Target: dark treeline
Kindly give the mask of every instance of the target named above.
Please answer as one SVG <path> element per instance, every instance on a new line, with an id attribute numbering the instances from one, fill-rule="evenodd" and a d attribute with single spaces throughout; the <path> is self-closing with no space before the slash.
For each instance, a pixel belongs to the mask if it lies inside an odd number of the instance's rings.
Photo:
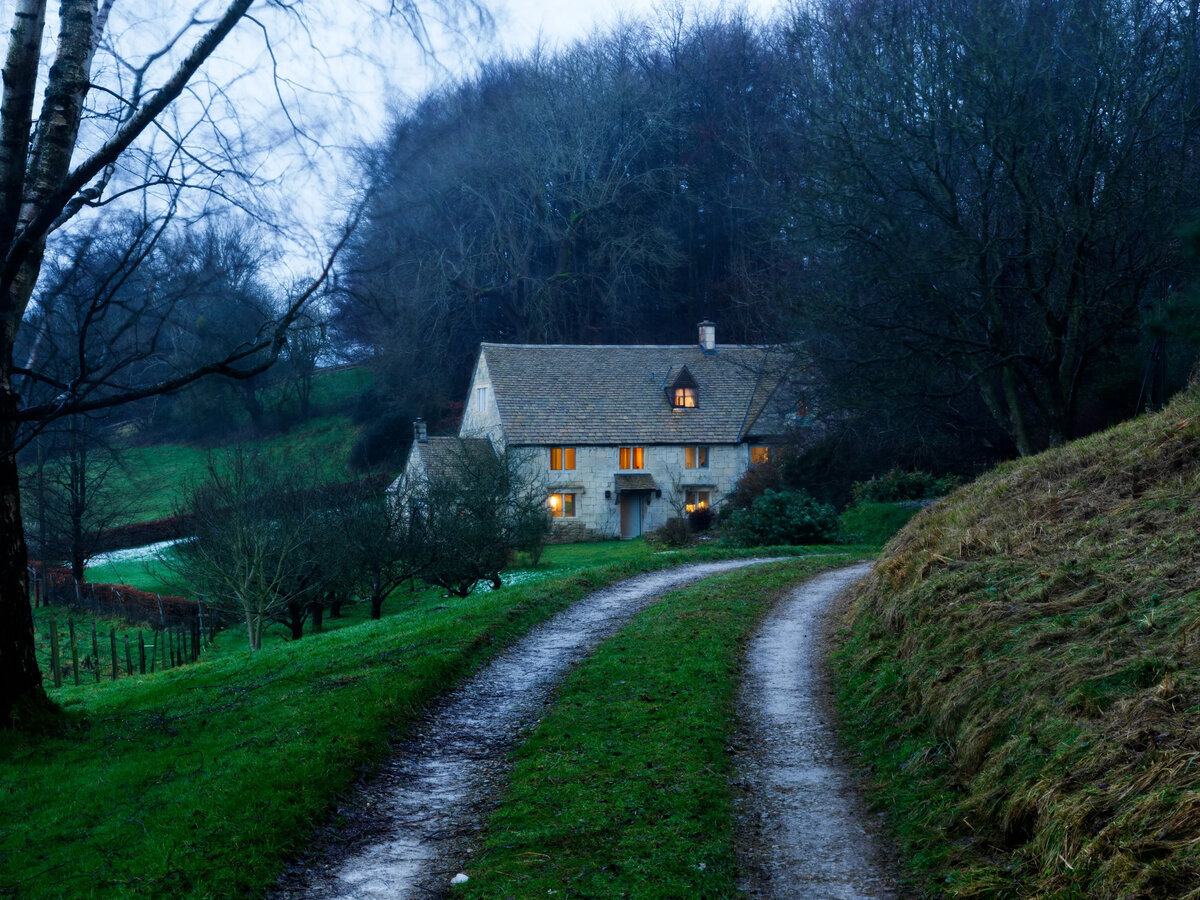
<path id="1" fill-rule="evenodd" d="M 666 17 L 656 25 L 627 25 L 562 52 L 492 62 L 471 80 L 430 96 L 397 116 L 387 139 L 364 155 L 375 198 L 341 279 L 336 318 L 343 339 L 367 351 L 377 372 L 377 393 L 363 408 L 376 422 L 364 454 L 403 443 L 403 422 L 416 414 L 452 422 L 478 342 L 690 342 L 701 318 L 718 320 L 721 341 L 802 341 L 824 377 L 828 437 L 806 459 L 810 474 L 831 466 L 869 471 L 895 464 L 962 468 L 1016 453 L 1029 453 L 1128 415 L 1182 382 L 1195 355 L 1177 314 L 1195 268 L 1178 235 L 1195 214 L 1200 53 L 1195 4 L 1139 0 L 1039 3 L 1022 0 L 840 0 L 798 8 L 769 26 L 735 15 Z"/>

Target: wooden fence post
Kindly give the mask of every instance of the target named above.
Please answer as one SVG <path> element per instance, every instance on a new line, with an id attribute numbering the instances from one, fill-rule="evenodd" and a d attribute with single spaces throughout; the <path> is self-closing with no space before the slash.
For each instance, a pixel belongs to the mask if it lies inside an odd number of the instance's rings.
<path id="1" fill-rule="evenodd" d="M 92 656 L 95 673 L 95 679 L 98 684 L 101 680 L 101 674 L 100 670 L 101 666 L 99 658 L 99 653 L 97 635 L 97 630 L 94 621 L 91 627 L 92 649 Z"/>
<path id="2" fill-rule="evenodd" d="M 150 655 L 150 673 L 154 673 L 156 667 L 157 661 L 159 638 L 159 632 L 154 630 L 154 637 Z"/>
<path id="3" fill-rule="evenodd" d="M 127 671 L 128 676 L 134 676 L 134 670 L 131 653 L 131 649 L 128 634 L 124 635 L 124 641 Z"/>
<path id="4" fill-rule="evenodd" d="M 79 686 L 80 680 L 77 645 L 73 618 L 69 617 L 68 622 L 73 674 L 75 685 Z"/>
<path id="5" fill-rule="evenodd" d="M 146 675 L 146 650 L 142 633 L 140 629 L 138 634 L 139 654 L 139 670 L 141 675 Z"/>
<path id="6" fill-rule="evenodd" d="M 60 658 L 59 638 L 56 620 L 52 617 L 50 621 L 51 637 L 51 666 L 55 688 L 62 688 L 62 676 Z"/>
<path id="7" fill-rule="evenodd" d="M 117 649 L 117 645 L 115 629 L 110 628 L 110 640 L 112 671 L 112 680 L 117 680 L 119 672 L 119 663 Z"/>

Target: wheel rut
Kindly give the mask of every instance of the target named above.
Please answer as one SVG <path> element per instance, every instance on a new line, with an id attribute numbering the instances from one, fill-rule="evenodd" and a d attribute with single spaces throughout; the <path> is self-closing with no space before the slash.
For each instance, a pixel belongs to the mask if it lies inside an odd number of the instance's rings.
<path id="1" fill-rule="evenodd" d="M 748 881 L 742 886 L 750 896 L 815 900 L 857 900 L 906 897 L 895 880 L 893 855 L 880 833 L 878 818 L 866 810 L 859 797 L 835 727 L 826 668 L 825 623 L 830 606 L 870 570 L 866 564 L 828 572 L 796 588 L 770 613 L 750 645 L 739 701 L 741 728 L 735 760 L 738 779 L 739 852 Z"/>
<path id="2" fill-rule="evenodd" d="M 595 592 L 533 630 L 436 705 L 397 749 L 381 772 L 361 786 L 339 812 L 339 825 L 329 827 L 312 855 L 292 866 L 276 887 L 275 898 L 394 898 L 438 896 L 446 892 L 454 875 L 464 867 L 471 836 L 480 828 L 506 765 L 506 755 L 534 725 L 566 672 L 661 594 L 714 574 L 775 560 L 753 559 L 691 565 L 635 577 Z"/>

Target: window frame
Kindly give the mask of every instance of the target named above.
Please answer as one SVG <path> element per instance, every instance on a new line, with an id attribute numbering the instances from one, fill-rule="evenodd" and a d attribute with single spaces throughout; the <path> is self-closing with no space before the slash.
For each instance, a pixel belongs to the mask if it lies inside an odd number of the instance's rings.
<path id="1" fill-rule="evenodd" d="M 694 512 L 698 509 L 706 509 L 711 508 L 712 504 L 711 498 L 712 490 L 686 489 L 684 499 L 685 511 L 690 514 Z"/>
<path id="2" fill-rule="evenodd" d="M 705 469 L 709 468 L 709 445 L 685 445 L 684 450 L 684 465 L 685 469 Z"/>
<path id="3" fill-rule="evenodd" d="M 618 469 L 624 471 L 636 471 L 645 469 L 645 447 L 631 445 L 618 447 Z"/>
<path id="4" fill-rule="evenodd" d="M 750 461 L 751 465 L 759 465 L 766 464 L 772 461 L 772 447 L 769 445 L 750 445 L 749 451 L 750 453 Z"/>
<path id="5" fill-rule="evenodd" d="M 679 409 L 692 409 L 698 407 L 698 392 L 697 388 L 688 386 L 673 387 L 672 402 L 673 407 Z"/>
<path id="6" fill-rule="evenodd" d="M 563 518 L 573 518 L 577 517 L 576 504 L 576 492 L 551 492 L 548 497 L 548 503 L 550 507 L 552 519 Z"/>
<path id="7" fill-rule="evenodd" d="M 550 471 L 572 471 L 576 469 L 576 448 L 573 446 L 558 446 L 550 448 Z M 556 454 L 557 456 L 557 466 L 556 463 Z"/>

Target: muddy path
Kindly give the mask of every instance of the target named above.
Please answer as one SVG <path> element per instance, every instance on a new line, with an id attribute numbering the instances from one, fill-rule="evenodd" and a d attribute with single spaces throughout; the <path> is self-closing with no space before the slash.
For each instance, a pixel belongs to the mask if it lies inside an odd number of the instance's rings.
<path id="1" fill-rule="evenodd" d="M 880 835 L 878 817 L 868 811 L 860 801 L 835 728 L 826 668 L 828 612 L 842 594 L 869 571 L 867 564 L 841 569 L 818 577 L 795 589 L 769 615 L 750 645 L 739 701 L 740 732 L 734 761 L 738 776 L 739 854 L 749 881 L 743 886 L 750 896 L 815 900 L 856 900 L 860 898 L 903 898 L 893 875 L 894 865 L 890 850 Z"/>
<path id="2" fill-rule="evenodd" d="M 394 898 L 439 896 L 447 890 L 453 877 L 466 866 L 471 834 L 477 832 L 492 804 L 491 791 L 499 786 L 506 755 L 536 722 L 566 671 L 659 595 L 710 575 L 768 561 L 756 559 L 691 565 L 635 577 L 592 594 L 529 633 L 436 706 L 395 751 L 381 773 L 362 786 L 339 811 L 340 822 L 323 835 L 314 854 L 286 872 L 273 895 L 278 898 Z"/>

